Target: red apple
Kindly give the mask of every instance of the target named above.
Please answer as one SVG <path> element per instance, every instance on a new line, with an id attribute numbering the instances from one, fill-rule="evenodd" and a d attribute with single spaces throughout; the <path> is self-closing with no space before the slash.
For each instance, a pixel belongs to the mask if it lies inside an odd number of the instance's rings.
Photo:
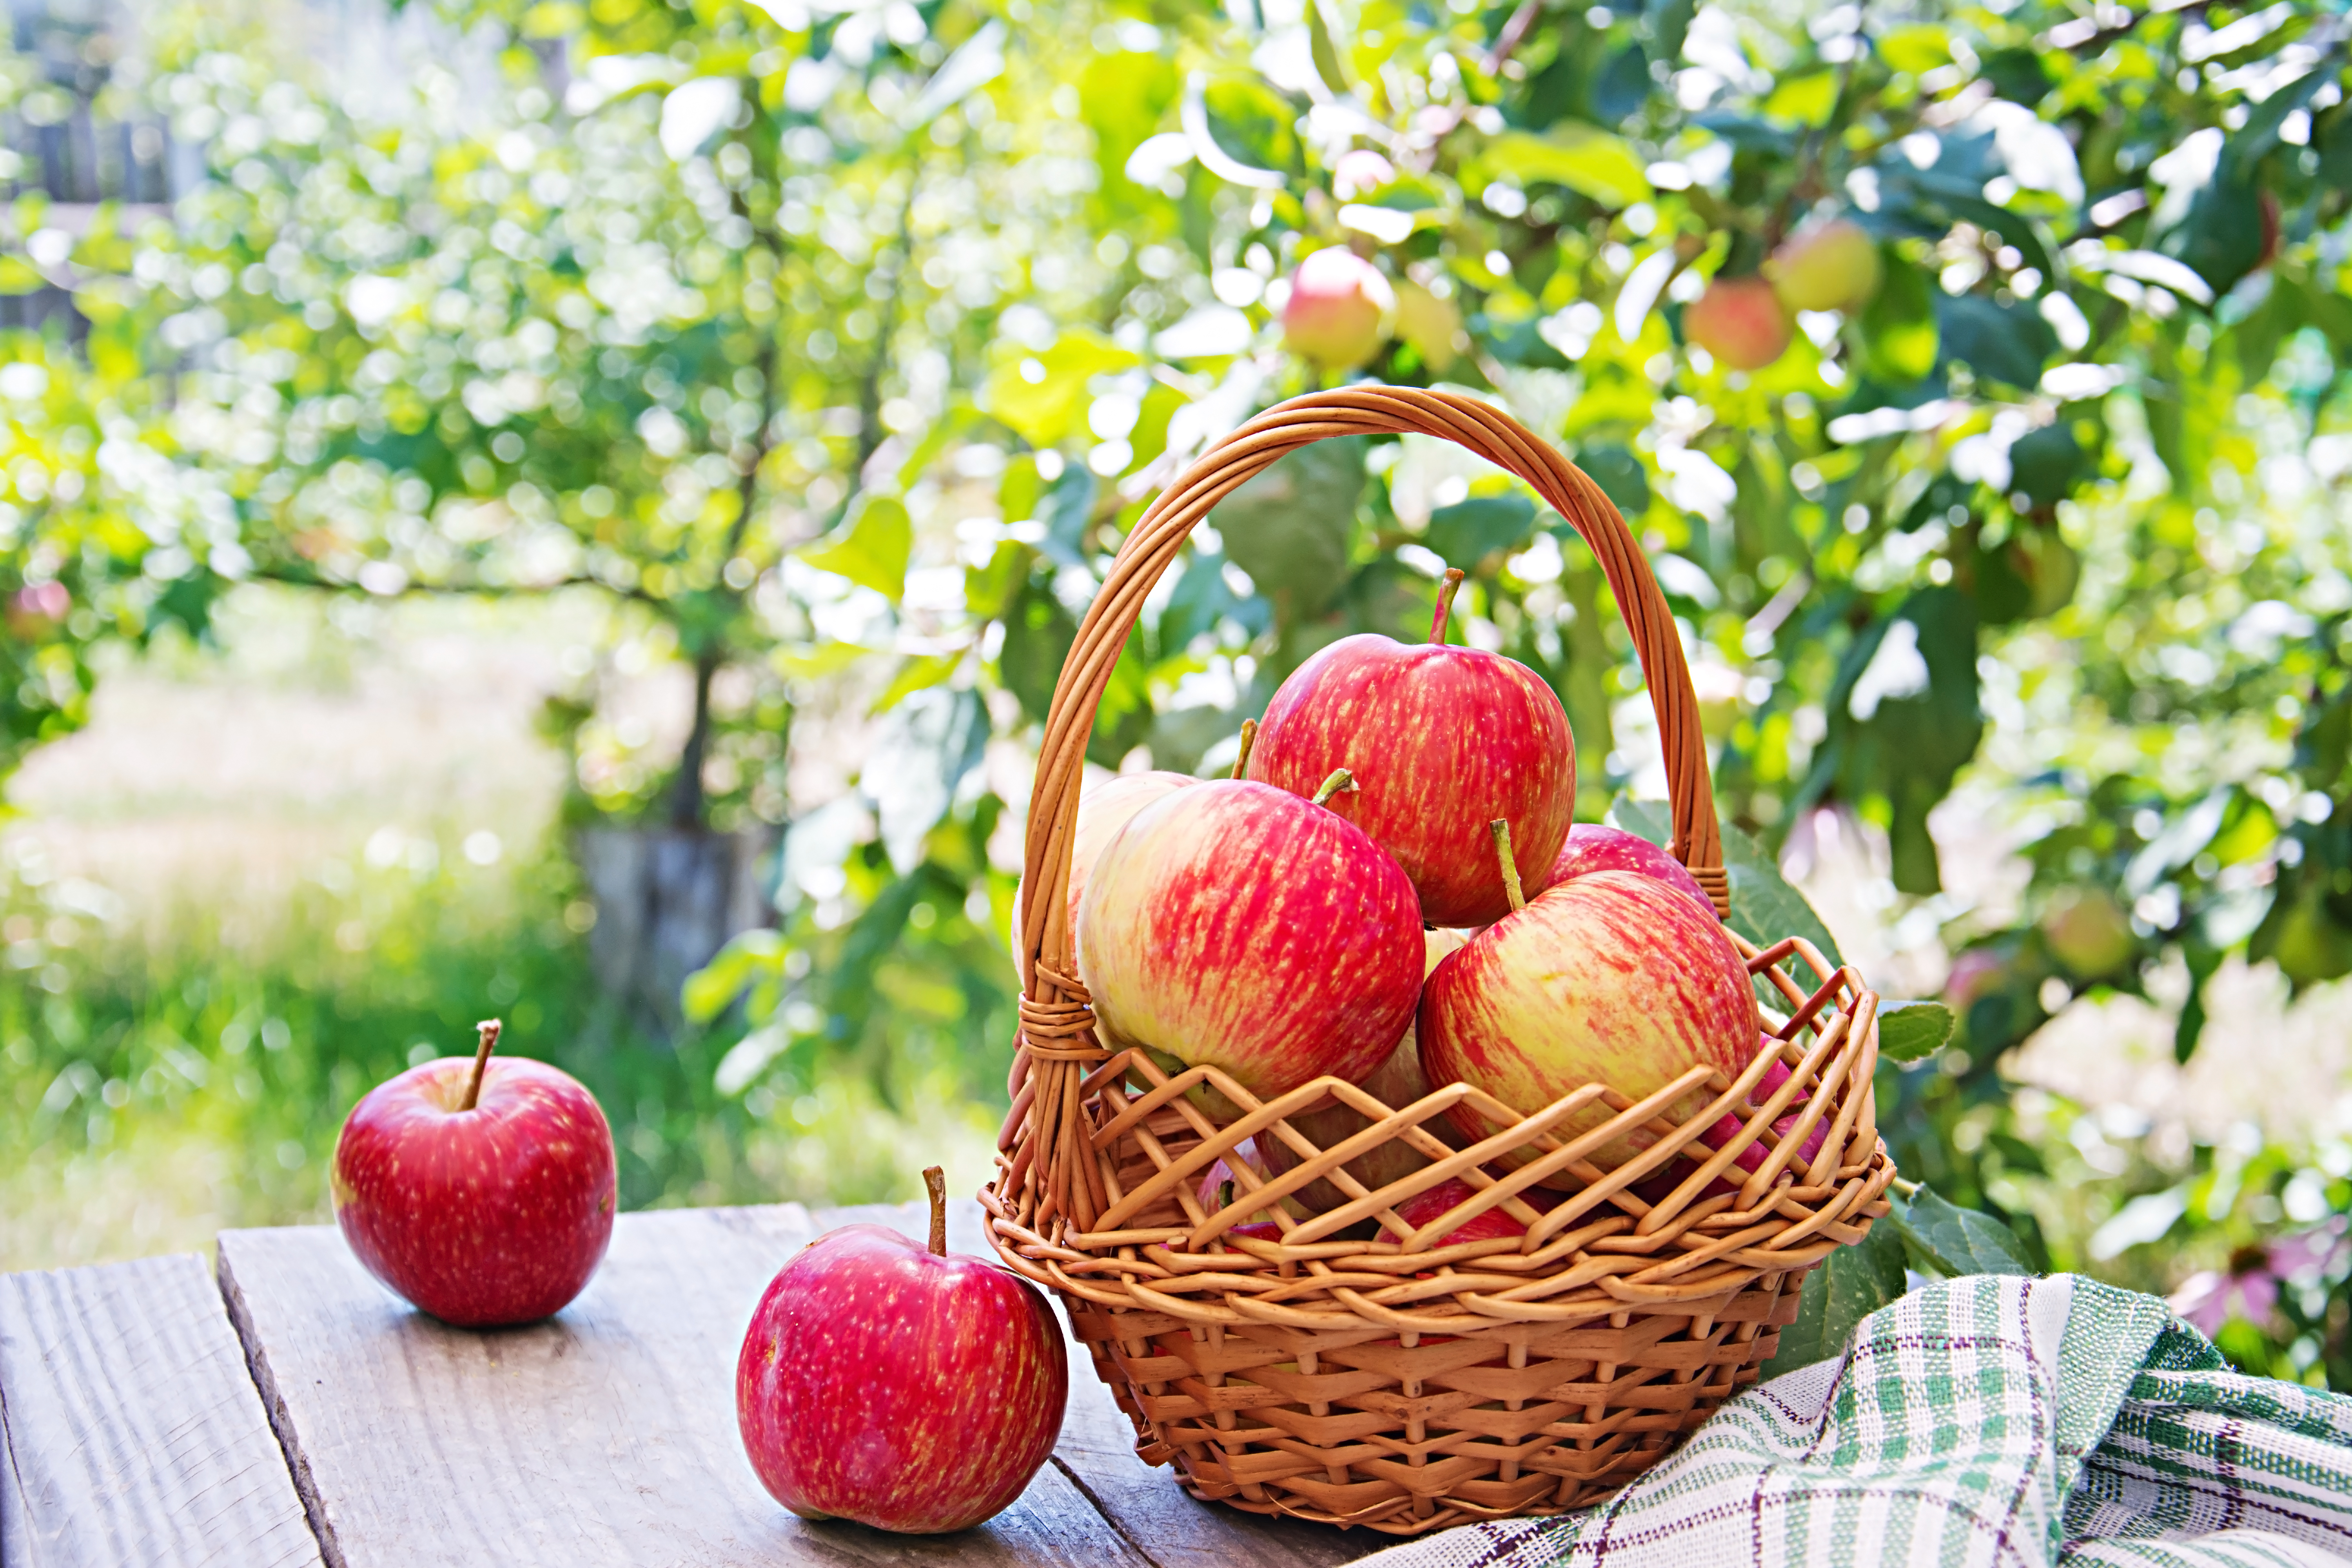
<path id="1" fill-rule="evenodd" d="M 1078 910 L 1087 878 L 1102 849 L 1139 810 L 1171 791 L 1202 782 L 1191 775 L 1163 770 L 1110 776 L 1098 783 L 1082 784 L 1071 852 L 1067 907 L 1073 942 L 1076 941 Z M 1011 930 L 1016 968 L 1021 961 L 1023 907 L 1022 889 L 1016 889 L 1012 909 Z"/>
<path id="2" fill-rule="evenodd" d="M 1697 900 L 1712 917 L 1716 910 L 1710 899 L 1684 865 L 1671 852 L 1634 834 L 1600 824 L 1575 824 L 1544 885 L 1556 887 L 1577 877 L 1599 870 L 1624 870 L 1651 877 Z"/>
<path id="3" fill-rule="evenodd" d="M 1236 1168 L 1245 1168 L 1262 1183 L 1269 1179 L 1269 1168 L 1255 1139 L 1244 1139 L 1228 1156 L 1213 1163 L 1198 1185 L 1197 1196 L 1203 1208 L 1212 1215 L 1248 1199 L 1249 1194 L 1235 1174 Z M 1241 1223 L 1232 1226 L 1223 1235 L 1278 1241 L 1281 1232 L 1270 1211 L 1260 1206 Z M 1294 1219 L 1307 1218 L 1308 1212 L 1296 1196 L 1280 1199 L 1280 1206 Z"/>
<path id="4" fill-rule="evenodd" d="M 1429 644 L 1405 645 L 1374 633 L 1342 637 L 1309 658 L 1277 689 L 1262 723 L 1246 775 L 1296 794 L 1309 794 L 1336 767 L 1351 769 L 1360 788 L 1334 804 L 1402 866 L 1420 899 L 1422 921 L 1432 926 L 1470 926 L 1492 921 L 1509 910 L 1486 824 L 1497 817 L 1510 821 L 1519 877 L 1538 887 L 1570 834 L 1576 792 L 1574 746 L 1567 716 L 1557 695 L 1532 669 L 1502 656 L 1443 643 L 1444 628 L 1461 573 L 1448 572 Z"/>
<path id="5" fill-rule="evenodd" d="M 421 1310 L 455 1326 L 483 1327 L 535 1321 L 563 1309 L 587 1283 L 608 1247 L 616 1201 L 615 1157 L 609 1127 L 595 1100 L 583 1085 L 553 1066 L 521 1058 L 489 1059 L 500 1026 L 484 1023 L 476 1058 L 429 1060 L 373 1089 L 354 1106 L 340 1134 L 330 1174 L 337 1221 L 354 1255 L 373 1276 Z"/>
<path id="6" fill-rule="evenodd" d="M 1761 1026 L 1745 966 L 1711 912 L 1653 878 L 1619 870 L 1589 873 L 1547 891 L 1498 921 L 1438 966 L 1425 986 L 1417 1021 L 1424 1069 L 1431 1083 L 1468 1082 L 1521 1114 L 1533 1114 L 1587 1083 L 1600 1082 L 1638 1100 L 1694 1067 L 1706 1065 L 1735 1077 L 1752 1056 Z M 1639 1132 L 1612 1141 L 1591 1157 L 1604 1168 L 1623 1163 L 1654 1140 Z M 1614 1113 L 1597 1104 L 1576 1114 L 1561 1130 L 1571 1136 L 1605 1122 Z M 1677 1121 L 1696 1113 L 1710 1096 L 1703 1088 L 1685 1097 L 1666 1112 Z M 1454 1112 L 1464 1131 L 1481 1138 L 1497 1131 L 1465 1106 Z"/>
<path id="7" fill-rule="evenodd" d="M 1394 1206 L 1399 1218 L 1418 1229 L 1475 1196 L 1478 1191 L 1459 1178 L 1452 1178 Z M 1481 1240 L 1524 1236 L 1528 1227 L 1498 1205 L 1489 1209 L 1432 1241 L 1432 1247 L 1446 1247 Z M 1531 1200 L 1538 1195 L 1532 1192 L 1522 1195 Z"/>
<path id="8" fill-rule="evenodd" d="M 1393 289 L 1381 270 L 1342 246 L 1331 246 L 1308 255 L 1295 269 L 1282 312 L 1285 343 L 1291 351 L 1327 371 L 1349 370 L 1372 358 L 1384 336 L 1384 321 L 1396 308 Z"/>
<path id="9" fill-rule="evenodd" d="M 1767 1068 L 1759 1084 L 1749 1094 L 1750 1104 L 1759 1109 L 1792 1075 L 1787 1065 L 1776 1060 Z M 1729 1145 L 1745 1124 L 1745 1117 L 1727 1113 L 1700 1137 L 1708 1149 L 1720 1150 Z M 1760 1169 L 1773 1152 L 1759 1139 L 1749 1143 L 1734 1157 L 1735 1166 L 1748 1173 Z M 1823 1144 L 1832 1117 L 1825 1113 L 1795 1152 L 1797 1160 L 1810 1161 Z M 1772 1123 L 1775 1136 L 1785 1139 L 1800 1118 L 1810 1095 L 1801 1090 L 1792 1100 L 1787 1112 Z M 1759 1048 L 1777 1054 L 1782 1043 L 1771 1036 L 1763 1036 Z"/>
<path id="10" fill-rule="evenodd" d="M 1409 1026 L 1389 1057 L 1359 1085 L 1391 1110 L 1402 1109 L 1427 1096 L 1433 1089 L 1423 1071 L 1415 1030 Z M 1430 1162 L 1402 1140 L 1393 1140 L 1347 1163 L 1345 1169 L 1369 1191 L 1375 1191 L 1423 1167 Z M 1328 1151 L 1371 1126 L 1370 1119 L 1343 1103 L 1290 1117 L 1291 1125 L 1322 1150 Z M 1452 928 L 1433 928 L 1423 931 L 1424 978 L 1443 959 L 1469 941 L 1470 932 Z M 1328 1179 L 1318 1179 L 1301 1189 L 1298 1197 L 1309 1213 L 1327 1212 L 1350 1200 Z M 1265 1166 L 1277 1175 L 1296 1167 L 1297 1157 L 1280 1139 L 1268 1135 L 1261 1141 Z M 1447 1119 L 1440 1118 L 1420 1124 L 1435 1137 L 1458 1146 L 1460 1134 Z"/>
<path id="11" fill-rule="evenodd" d="M 1171 792 L 1138 813 L 1097 858 L 1080 910 L 1079 964 L 1100 1020 L 1117 1039 L 1160 1051 L 1187 1066 L 1215 1065 L 1259 1097 L 1272 1098 L 1327 1074 L 1356 1081 L 1382 1061 L 1411 1020 L 1421 980 L 1423 945 L 1419 910 L 1405 874 L 1360 829 L 1323 805 L 1257 783 L 1226 780 Z"/>
<path id="12" fill-rule="evenodd" d="M 1868 303 L 1879 287 L 1883 268 L 1878 247 L 1868 233 L 1849 219 L 1836 219 L 1800 231 L 1777 248 L 1763 268 L 1781 303 L 1790 311 L 1857 310 Z"/>
<path id="13" fill-rule="evenodd" d="M 803 1519 L 844 1518 L 891 1531 L 932 1534 L 969 1528 L 1011 1505 L 1050 1456 L 1059 1433 L 1069 1379 L 1064 1337 L 1043 1296 L 1017 1277 L 987 1261 L 946 1253 L 944 1186 L 936 1167 L 925 1173 L 933 1203 L 929 1249 L 883 1226 L 859 1223 L 831 1231 L 804 1248 L 780 1269 L 755 1308 L 739 1358 L 736 1390 L 740 1430 L 753 1469 L 772 1495 Z"/>
<path id="14" fill-rule="evenodd" d="M 1686 308 L 1683 320 L 1685 338 L 1707 351 L 1720 364 L 1731 369 L 1756 370 L 1775 362 L 1787 349 L 1791 340 L 1791 319 L 1769 283 L 1759 275 L 1716 279 L 1700 298 Z"/>

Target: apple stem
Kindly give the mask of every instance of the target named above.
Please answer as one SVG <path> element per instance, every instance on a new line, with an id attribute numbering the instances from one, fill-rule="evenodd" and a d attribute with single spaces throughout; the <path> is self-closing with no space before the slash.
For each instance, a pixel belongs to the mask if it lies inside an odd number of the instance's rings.
<path id="1" fill-rule="evenodd" d="M 1502 876 L 1511 910 L 1515 911 L 1524 909 L 1526 902 L 1522 885 L 1515 862 L 1507 819 L 1495 819 L 1490 825 L 1490 833 L 1496 847 Z"/>
<path id="2" fill-rule="evenodd" d="M 1339 793 L 1356 790 L 1358 787 L 1349 770 L 1343 767 L 1334 771 L 1323 783 L 1312 798 L 1312 805 L 1326 805 L 1331 797 Z"/>
<path id="3" fill-rule="evenodd" d="M 1240 780 L 1244 778 L 1259 728 L 1258 721 L 1252 719 L 1244 719 L 1240 733 L 1239 748 L 1229 776 L 1232 780 Z"/>
<path id="4" fill-rule="evenodd" d="M 929 1199 L 930 1214 L 929 1249 L 933 1256 L 943 1257 L 947 1254 L 946 1194 L 943 1169 L 938 1166 L 926 1168 L 922 1173 Z"/>
<path id="5" fill-rule="evenodd" d="M 1448 568 L 1444 574 L 1436 602 L 1429 642 L 1440 646 L 1444 643 L 1451 607 L 1455 595 L 1466 574 L 1461 569 Z"/>
<path id="6" fill-rule="evenodd" d="M 459 1110 L 467 1112 L 476 1109 L 487 1065 L 503 1027 L 500 1020 L 493 1018 L 478 1023 L 478 1049 L 467 1088 Z"/>

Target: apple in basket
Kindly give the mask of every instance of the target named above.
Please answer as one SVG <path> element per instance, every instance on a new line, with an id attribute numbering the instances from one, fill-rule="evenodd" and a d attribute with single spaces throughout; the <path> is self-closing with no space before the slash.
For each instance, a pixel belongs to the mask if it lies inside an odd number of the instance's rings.
<path id="1" fill-rule="evenodd" d="M 1274 1098 L 1327 1074 L 1358 1081 L 1385 1058 L 1412 1019 L 1422 976 L 1423 942 L 1418 905 L 1405 874 L 1367 835 L 1323 804 L 1350 782 L 1340 768 L 1311 801 L 1263 784 L 1224 779 L 1171 792 L 1139 811 L 1103 851 L 1091 871 L 1080 911 L 1079 966 L 1098 1017 L 1113 1037 L 1190 1066 L 1215 1066 L 1259 1098 Z"/>
<path id="2" fill-rule="evenodd" d="M 844 1226 L 809 1244 L 781 1268 L 755 1308 L 739 1358 L 736 1392 L 740 1430 L 752 1468 L 772 1496 L 803 1519 L 844 1518 L 893 1532 L 934 1533 L 967 1529 L 1012 1504 L 1049 1457 L 1058 1436 L 1069 1380 L 1065 1340 L 1048 1305 L 1032 1286 L 990 1261 L 946 1253 L 944 1180 L 936 1166 L 924 1173 L 932 1205 L 929 1248 L 878 1224 Z"/>
<path id="3" fill-rule="evenodd" d="M 1227 1155 L 1214 1163 L 1198 1184 L 1197 1196 L 1203 1209 L 1212 1215 L 1248 1200 L 1247 1185 L 1235 1174 L 1236 1167 L 1245 1168 L 1261 1183 L 1271 1179 L 1267 1165 L 1255 1139 L 1244 1139 Z M 1281 1229 L 1269 1210 L 1260 1207 L 1222 1234 L 1225 1236 L 1272 1241 L 1280 1239 Z M 1295 1220 L 1307 1218 L 1309 1212 L 1296 1195 L 1280 1200 L 1280 1206 Z"/>
<path id="4" fill-rule="evenodd" d="M 455 1326 L 483 1327 L 536 1321 L 563 1309 L 589 1281 L 610 1243 L 616 1197 L 614 1149 L 608 1124 L 593 1095 L 580 1083 L 551 1065 L 520 1058 L 491 1058 L 501 1026 L 494 1019 L 479 1025 L 476 1057 L 428 1060 L 374 1088 L 355 1105 L 340 1133 L 329 1177 L 337 1222 L 353 1253 L 371 1274 L 421 1310 Z"/>
<path id="5" fill-rule="evenodd" d="M 1070 931 L 1076 942 L 1078 911 L 1087 880 L 1100 852 L 1138 812 L 1170 792 L 1202 782 L 1190 775 L 1162 770 L 1117 775 L 1082 784 L 1070 855 L 1067 908 Z M 1015 890 L 1011 917 L 1012 947 L 1016 969 L 1023 961 L 1023 889 Z"/>
<path id="6" fill-rule="evenodd" d="M 1402 1110 L 1429 1094 L 1433 1088 L 1423 1069 L 1415 1030 L 1409 1026 L 1392 1052 L 1358 1085 L 1391 1110 Z M 1345 1170 L 1369 1191 L 1377 1190 L 1428 1164 L 1428 1159 L 1403 1139 L 1393 1139 L 1348 1162 Z M 1335 1103 L 1288 1118 L 1290 1125 L 1321 1150 L 1330 1150 L 1372 1125 L 1371 1120 L 1349 1105 Z M 1454 928 L 1432 928 L 1423 932 L 1424 978 L 1443 959 L 1469 941 L 1471 932 Z M 1300 1190 L 1298 1197 L 1311 1213 L 1327 1212 L 1349 1201 L 1348 1195 L 1328 1179 L 1318 1179 Z M 1282 1140 L 1270 1134 L 1260 1141 L 1265 1165 L 1277 1175 L 1295 1168 L 1298 1156 Z M 1459 1146 L 1464 1140 L 1450 1120 L 1441 1117 L 1421 1123 L 1422 1128 L 1445 1143 Z"/>
<path id="7" fill-rule="evenodd" d="M 1265 715 L 1245 776 L 1301 795 L 1311 794 L 1334 768 L 1350 767 L 1360 788 L 1334 805 L 1401 863 L 1419 897 L 1423 921 L 1439 927 L 1477 925 L 1509 912 L 1485 824 L 1499 816 L 1511 822 L 1521 879 L 1538 888 L 1570 832 L 1576 790 L 1573 741 L 1565 710 L 1549 685 L 1528 667 L 1496 654 L 1444 644 L 1444 626 L 1463 574 L 1449 570 L 1440 595 L 1429 643 L 1409 646 L 1373 633 L 1343 637 L 1311 656 L 1278 688 Z"/>
<path id="8" fill-rule="evenodd" d="M 1553 867 L 1545 887 L 1555 887 L 1591 872 L 1613 869 L 1634 872 L 1654 878 L 1697 900 L 1713 916 L 1714 903 L 1685 867 L 1668 850 L 1632 833 L 1601 824 L 1575 824 Z"/>
<path id="9" fill-rule="evenodd" d="M 1753 1056 L 1761 1024 L 1746 967 L 1711 911 L 1655 879 L 1624 871 L 1599 871 L 1578 877 L 1513 910 L 1439 964 L 1424 988 L 1417 1025 L 1424 1070 L 1431 1083 L 1467 1082 L 1522 1114 L 1534 1114 L 1585 1084 L 1600 1082 L 1639 1100 L 1694 1067 L 1706 1066 L 1735 1077 Z M 1604 1169 L 1624 1163 L 1651 1140 L 1637 1132 L 1613 1141 L 1592 1155 Z M 1577 1113 L 1560 1131 L 1572 1135 L 1600 1125 L 1613 1114 L 1598 1103 Z M 1465 1131 L 1482 1138 L 1496 1130 L 1465 1105 L 1453 1112 Z M 1710 1096 L 1702 1088 L 1666 1112 L 1675 1120 L 1693 1114 Z M 1498 849 L 1508 832 L 1496 826 Z"/>

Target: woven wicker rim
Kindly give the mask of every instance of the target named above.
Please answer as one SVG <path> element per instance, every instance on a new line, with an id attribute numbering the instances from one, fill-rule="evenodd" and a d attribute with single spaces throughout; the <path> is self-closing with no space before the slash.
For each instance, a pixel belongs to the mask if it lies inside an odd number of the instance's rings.
<path id="1" fill-rule="evenodd" d="M 1792 1281 L 1835 1247 L 1864 1237 L 1895 1173 L 1875 1130 L 1876 997 L 1856 973 L 1793 937 L 1760 949 L 1725 929 L 1748 966 L 1786 1004 L 1776 1041 L 1735 1078 L 1700 1067 L 1639 1101 L 1596 1083 L 1529 1117 L 1456 1083 L 1400 1109 L 1331 1077 L 1264 1101 L 1212 1067 L 1168 1073 L 1139 1051 L 1105 1049 L 1073 960 L 1066 892 L 1086 747 L 1107 682 L 1152 588 L 1214 505 L 1290 450 L 1318 439 L 1370 433 L 1419 433 L 1449 439 L 1524 479 L 1590 543 L 1624 616 L 1655 708 L 1672 798 L 1673 849 L 1724 915 L 1729 897 L 1698 711 L 1674 617 L 1616 508 L 1586 475 L 1505 413 L 1459 394 L 1365 384 L 1293 399 L 1256 416 L 1192 464 L 1150 505 L 1121 546 L 1067 656 L 1049 710 L 1029 815 L 1018 951 L 1025 984 L 997 1180 L 982 1194 L 992 1242 L 1007 1266 L 1062 1295 L 1154 1463 L 1179 1458 L 1194 1491 L 1250 1508 L 1407 1533 L 1462 1520 L 1576 1507 L 1653 1461 L 1678 1432 L 1753 1375 L 1793 1308 Z M 1508 1334 L 1514 1369 L 1545 1344 L 1580 1346 L 1605 1385 L 1530 1475 L 1505 1461 L 1499 1481 L 1320 1455 L 1330 1485 L 1259 1466 L 1229 1406 L 1202 1428 L 1149 1351 L 1152 1335 L 1179 1328 L 1199 1336 L 1291 1334 L 1309 1372 L 1321 1344 L 1353 1344 L 1377 1331 L 1411 1362 L 1425 1334 L 1465 1340 Z M 1271 1180 L 1232 1160 L 1237 1201 L 1211 1213 L 1193 1189 L 1205 1172 L 1251 1137 L 1286 1145 L 1294 1166 Z M 1349 1163 L 1394 1142 L 1430 1163 L 1375 1192 L 1354 1178 Z M 1289 1119 L 1335 1101 L 1365 1118 L 1367 1130 L 1323 1150 Z M 1448 1178 L 1463 1180 L 1474 1196 L 1415 1229 L 1395 1206 Z M 1500 1206 L 1528 1228 L 1520 1237 L 1434 1246 L 1477 1214 Z M 1457 1151 L 1425 1126 L 1459 1103 L 1502 1131 Z M 1276 1201 L 1319 1179 L 1346 1196 L 1342 1207 L 1300 1221 Z M 1567 1200 L 1539 1212 L 1524 1196 L 1547 1177 L 1580 1185 Z M 1631 1163 L 1604 1171 L 1590 1156 L 1622 1137 L 1646 1145 Z M 1214 1089 L 1243 1113 L 1219 1127 L 1194 1102 L 1199 1089 Z M 1228 1234 L 1248 1214 L 1271 1210 L 1279 1240 Z M 1636 1194 L 1685 1159 L 1696 1168 L 1652 1200 Z M 1300 1405 L 1286 1420 L 1310 1433 L 1331 1417 Z M 1704 1091 L 1705 1109 L 1677 1122 L 1670 1108 Z M 1421 1387 L 1419 1364 L 1398 1363 L 1397 1386 Z M 1759 1088 L 1775 1060 L 1790 1073 L 1769 1094 Z M 1612 1384 L 1664 1376 L 1664 1394 Z M 1377 1239 L 1339 1235 L 1369 1218 Z M 1738 1133 L 1699 1141 L 1728 1115 Z M 1758 1144 L 1766 1152 L 1750 1171 L 1734 1168 Z M 1521 1163 L 1498 1178 L 1493 1164 L 1506 1153 Z"/>

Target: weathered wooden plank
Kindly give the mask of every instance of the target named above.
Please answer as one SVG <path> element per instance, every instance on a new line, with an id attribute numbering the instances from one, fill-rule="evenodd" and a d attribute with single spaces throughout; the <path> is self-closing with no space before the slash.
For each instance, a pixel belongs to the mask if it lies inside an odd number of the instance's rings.
<path id="1" fill-rule="evenodd" d="M 1172 1468 L 1148 1467 L 1134 1453 L 1133 1428 L 1091 1367 L 1084 1346 L 1071 1338 L 1071 1393 L 1055 1462 L 1135 1548 L 1159 1568 L 1319 1568 L 1348 1563 L 1397 1543 L 1394 1538 L 1362 1530 L 1346 1531 L 1297 1521 L 1270 1519 L 1194 1500 L 1181 1489 Z M 829 1210 L 816 1216 L 822 1229 L 859 1220 L 885 1224 L 913 1237 L 924 1236 L 927 1218 L 920 1205 Z M 968 1200 L 950 1205 L 950 1249 L 989 1256 L 978 1205 Z"/>
<path id="2" fill-rule="evenodd" d="M 84 1564 L 284 1568 L 320 1563 L 321 1558 L 218 1294 L 201 1257 L 182 1255 L 94 1268 L 0 1276 L 0 1562 L 41 1568 Z"/>
<path id="3" fill-rule="evenodd" d="M 415 1313 L 364 1275 L 331 1226 L 225 1232 L 220 1239 L 220 1280 L 332 1568 L 405 1568 L 409 1563 L 707 1566 L 797 1563 L 1143 1564 L 1143 1561 L 1055 1466 L 1047 1467 L 1012 1510 L 980 1529 L 949 1537 L 895 1537 L 852 1525 L 798 1521 L 766 1496 L 741 1453 L 733 1407 L 733 1366 L 751 1310 L 773 1271 L 822 1227 L 796 1205 L 768 1208 L 660 1212 L 623 1216 L 604 1267 L 580 1300 L 550 1323 L 491 1333 L 451 1329 Z M 971 1217 L 960 1215 L 966 1246 L 979 1240 Z"/>

